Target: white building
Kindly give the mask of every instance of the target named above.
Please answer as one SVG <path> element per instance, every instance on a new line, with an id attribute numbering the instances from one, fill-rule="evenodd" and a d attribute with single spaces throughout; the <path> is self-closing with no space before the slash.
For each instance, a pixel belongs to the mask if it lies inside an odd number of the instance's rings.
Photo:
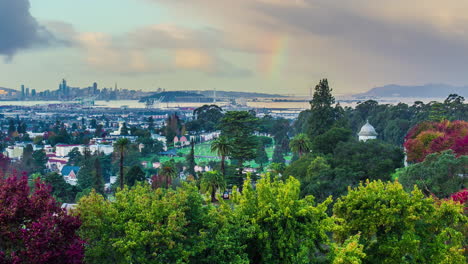
<path id="1" fill-rule="evenodd" d="M 114 152 L 114 148 L 113 145 L 109 144 L 110 145 L 102 144 L 96 144 L 92 145 L 89 145 L 88 147 L 92 153 L 95 153 L 96 151 L 99 153 L 103 152 L 106 155 L 112 154 Z"/>
<path id="2" fill-rule="evenodd" d="M 74 148 L 78 148 L 82 155 L 84 152 L 85 146 L 83 145 L 68 145 L 60 144 L 55 146 L 55 152 L 56 156 L 61 157 L 66 157 Z"/>
<path id="3" fill-rule="evenodd" d="M 75 148 L 79 148 L 78 149 L 82 155 L 83 155 L 86 148 L 88 148 L 91 153 L 99 152 L 103 152 L 106 155 L 112 154 L 114 150 L 114 149 L 113 145 L 99 144 L 94 144 L 86 146 L 87 145 L 67 145 L 59 144 L 61 145 L 56 145 L 56 150 L 55 152 L 56 156 L 60 157 L 64 157 L 68 156 L 71 151 Z"/>
<path id="4" fill-rule="evenodd" d="M 373 126 L 367 121 L 365 125 L 363 126 L 358 134 L 359 138 L 359 141 L 363 141 L 366 142 L 367 140 L 376 139 L 378 134 L 375 130 Z"/>
<path id="5" fill-rule="evenodd" d="M 21 159 L 23 154 L 24 148 L 24 146 L 20 145 L 13 145 L 15 146 L 10 146 L 5 149 L 5 155 L 9 157 L 11 159 Z"/>

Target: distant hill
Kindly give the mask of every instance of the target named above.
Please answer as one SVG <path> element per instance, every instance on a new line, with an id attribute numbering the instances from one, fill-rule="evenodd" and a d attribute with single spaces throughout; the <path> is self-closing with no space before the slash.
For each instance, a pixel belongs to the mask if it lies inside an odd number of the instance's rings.
<path id="1" fill-rule="evenodd" d="M 261 93 L 251 92 L 247 92 L 227 91 L 216 91 L 216 96 L 218 97 L 222 97 L 243 98 L 268 98 L 281 97 L 285 97 L 287 96 L 276 94 Z M 189 92 L 196 92 L 203 95 L 207 97 L 213 97 L 213 96 L 215 92 L 214 90 L 207 90 L 203 91 L 186 91 Z"/>
<path id="2" fill-rule="evenodd" d="M 164 91 L 166 92 L 154 93 L 149 96 L 143 97 L 140 101 L 140 102 L 144 102 L 148 100 L 149 99 L 160 99 L 162 96 L 163 98 L 162 102 L 167 102 L 180 101 L 180 99 L 183 99 L 191 101 L 194 99 L 202 100 L 200 99 L 204 98 L 204 95 L 196 93 L 191 92 L 179 91 Z"/>
<path id="3" fill-rule="evenodd" d="M 468 97 L 468 86 L 455 86 L 444 84 L 427 84 L 419 86 L 408 86 L 392 84 L 380 87 L 376 87 L 372 89 L 367 92 L 353 95 L 356 97 L 395 97 L 426 98 L 446 98 L 450 94 L 456 94 L 460 95 L 464 97 Z"/>
<path id="4" fill-rule="evenodd" d="M 3 99 L 5 95 L 6 96 L 10 93 L 14 95 L 14 94 L 18 93 L 18 91 L 13 89 L 2 87 L 0 87 L 0 97 L 1 95 Z"/>
<path id="5" fill-rule="evenodd" d="M 0 87 L 0 91 L 1 90 L 8 92 L 14 92 L 12 93 L 20 92 L 18 90 L 10 89 L 11 88 Z"/>

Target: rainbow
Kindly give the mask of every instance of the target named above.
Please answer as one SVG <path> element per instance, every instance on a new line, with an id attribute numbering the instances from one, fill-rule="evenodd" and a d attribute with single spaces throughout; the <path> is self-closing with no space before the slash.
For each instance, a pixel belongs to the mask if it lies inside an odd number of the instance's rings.
<path id="1" fill-rule="evenodd" d="M 260 64 L 261 70 L 267 78 L 271 79 L 277 77 L 281 74 L 282 68 L 286 63 L 288 56 L 288 49 L 289 39 L 287 35 L 282 35 L 284 36 L 279 36 L 275 38 L 270 42 L 271 44 L 270 48 L 267 50 L 271 51 L 266 55 L 264 60 Z"/>

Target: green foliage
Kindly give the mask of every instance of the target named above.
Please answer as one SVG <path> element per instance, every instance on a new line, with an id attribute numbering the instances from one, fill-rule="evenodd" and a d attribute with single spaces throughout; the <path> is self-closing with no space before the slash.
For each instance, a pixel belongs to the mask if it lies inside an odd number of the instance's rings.
<path id="1" fill-rule="evenodd" d="M 259 167 L 263 167 L 264 164 L 268 163 L 269 160 L 265 149 L 265 145 L 264 145 L 260 143 L 257 148 L 255 162 L 261 166 Z"/>
<path id="2" fill-rule="evenodd" d="M 196 109 L 195 109 L 193 113 L 196 119 L 187 123 L 187 129 L 190 131 L 212 131 L 216 130 L 216 127 L 220 120 L 223 116 L 222 108 L 216 105 L 204 105 Z"/>
<path id="3" fill-rule="evenodd" d="M 403 167 L 404 154 L 401 149 L 392 145 L 370 140 L 366 142 L 358 142 L 354 141 L 348 142 L 340 142 L 335 149 L 332 163 L 334 167 L 342 168 L 356 173 L 355 183 L 367 179 L 375 180 L 379 179 L 384 180 L 390 180 L 392 174 L 395 170 L 397 168 Z"/>
<path id="4" fill-rule="evenodd" d="M 106 201 L 103 197 L 95 193 L 79 201 L 78 212 L 83 223 L 80 231 L 81 235 L 88 243 L 85 255 L 86 263 L 139 263 L 143 264 L 148 263 L 247 263 L 241 246 L 231 234 L 238 232 L 229 225 L 229 221 L 235 221 L 232 217 L 221 212 L 230 212 L 226 207 L 218 211 L 215 207 L 205 205 L 202 197 L 194 185 L 186 185 L 176 190 L 151 189 L 149 185 L 138 185 L 132 189 L 125 189 L 117 193 L 113 202 Z"/>
<path id="5" fill-rule="evenodd" d="M 408 190 L 412 189 L 415 184 L 427 195 L 431 195 L 432 194 L 440 198 L 445 198 L 462 189 L 468 185 L 468 180 L 466 176 L 468 165 L 468 156 L 460 156 L 458 159 L 452 151 L 447 151 L 437 154 L 437 153 L 427 156 L 423 162 L 411 165 L 398 171 L 398 181 Z"/>
<path id="6" fill-rule="evenodd" d="M 125 122 L 124 122 L 120 130 L 120 135 L 127 136 L 125 135 L 129 135 L 129 130 Z"/>
<path id="7" fill-rule="evenodd" d="M 134 186 L 137 182 L 143 182 L 146 180 L 145 173 L 140 166 L 136 165 L 132 167 L 131 167 L 129 171 L 126 173 L 125 178 L 126 184 L 130 187 Z"/>
<path id="8" fill-rule="evenodd" d="M 69 159 L 68 164 L 74 166 L 78 166 L 82 161 L 83 157 L 81 153 L 77 147 L 76 147 L 72 149 L 68 154 Z"/>
<path id="9" fill-rule="evenodd" d="M 343 244 L 338 246 L 334 244 L 333 251 L 332 264 L 361 264 L 366 255 L 363 251 L 364 247 L 359 242 L 360 234 L 352 236 L 346 240 Z"/>
<path id="10" fill-rule="evenodd" d="M 195 166 L 197 165 L 195 161 L 195 149 L 194 151 L 195 146 L 195 142 L 193 141 L 191 141 L 191 147 L 190 152 L 186 157 L 187 168 L 187 172 L 195 178 L 196 178 Z"/>
<path id="11" fill-rule="evenodd" d="M 301 183 L 302 195 L 312 194 L 319 201 L 323 201 L 329 196 L 339 196 L 345 194 L 348 186 L 356 186 L 360 181 L 381 179 L 384 180 L 390 180 L 393 173 L 397 168 L 403 167 L 403 161 L 404 155 L 400 148 L 377 141 L 360 142 L 356 141 L 349 141 L 347 142 L 339 142 L 333 153 L 326 156 L 318 156 L 319 154 L 312 153 L 304 156 L 291 164 L 286 170 L 284 174 L 286 177 L 291 176 L 297 177 Z"/>
<path id="12" fill-rule="evenodd" d="M 334 124 L 337 120 L 337 111 L 333 106 L 335 103 L 335 99 L 332 94 L 332 89 L 329 87 L 327 78 L 319 81 L 319 84 L 315 88 L 313 98 L 310 102 L 311 106 L 311 110 L 310 115 L 308 120 L 307 131 L 308 136 L 313 139 L 315 137 L 322 134 L 330 129 Z"/>
<path id="13" fill-rule="evenodd" d="M 342 243 L 351 236 L 360 234 L 359 244 L 364 246 L 365 257 L 362 263 L 467 263 L 463 253 L 463 234 L 456 230 L 459 224 L 467 224 L 467 218 L 462 214 L 463 210 L 461 206 L 451 202 L 444 202 L 436 203 L 430 198 L 425 198 L 420 190 L 416 189 L 410 193 L 405 192 L 399 183 L 384 183 L 380 181 L 374 181 L 350 190 L 347 195 L 338 199 L 333 208 L 334 216 L 338 225 L 335 230 L 334 236 L 338 243 Z"/>
<path id="14" fill-rule="evenodd" d="M 44 182 L 52 187 L 52 194 L 59 202 L 66 203 L 75 203 L 75 198 L 77 194 L 80 190 L 78 187 L 70 185 L 64 180 L 63 176 L 62 176 L 57 173 L 53 172 L 40 177 Z"/>
<path id="15" fill-rule="evenodd" d="M 339 142 L 344 142 L 349 141 L 352 137 L 352 131 L 348 129 L 338 127 L 334 127 L 329 130 L 321 135 L 315 137 L 312 143 L 312 148 L 315 153 L 332 154 L 334 150 Z"/>
<path id="16" fill-rule="evenodd" d="M 274 150 L 272 158 L 272 162 L 275 163 L 285 163 L 285 159 L 282 151 L 280 146 L 276 145 L 274 149 Z"/>
<path id="17" fill-rule="evenodd" d="M 243 177 L 242 170 L 244 162 L 252 160 L 256 157 L 257 138 L 254 134 L 258 126 L 259 119 L 250 112 L 244 111 L 231 111 L 226 113 L 220 122 L 219 127 L 221 129 L 222 135 L 226 137 L 231 142 L 232 148 L 230 156 L 231 158 L 236 160 L 238 168 L 238 173 L 233 179 L 236 184 L 242 185 L 243 181 Z"/>
<path id="18" fill-rule="evenodd" d="M 299 155 L 299 157 L 310 152 L 312 145 L 309 137 L 305 134 L 302 133 L 297 135 L 290 141 L 289 147 L 290 145 L 291 150 Z"/>
<path id="19" fill-rule="evenodd" d="M 223 191 L 226 187 L 226 182 L 222 174 L 217 171 L 209 171 L 204 173 L 201 179 L 200 186 L 201 193 L 202 192 L 211 194 L 210 195 L 212 203 L 213 202 L 217 201 L 216 196 L 217 189 L 218 190 Z"/>
<path id="20" fill-rule="evenodd" d="M 80 169 L 77 176 L 78 181 L 77 181 L 79 188 L 83 190 L 88 189 L 93 189 L 102 194 L 104 193 L 104 182 L 101 164 L 99 157 L 91 154 L 89 150 L 85 149 L 81 164 L 80 165 Z"/>
<path id="21" fill-rule="evenodd" d="M 331 199 L 321 204 L 316 205 L 312 196 L 300 199 L 299 194 L 300 190 L 299 181 L 291 177 L 284 182 L 265 175 L 257 183 L 255 191 L 252 187 L 249 179 L 245 182 L 243 194 L 235 193 L 234 197 L 235 205 L 234 209 L 237 220 L 246 224 L 245 237 L 250 263 L 288 264 L 309 263 L 315 263 L 320 250 L 320 246 L 329 243 L 327 232 L 331 230 L 332 222 L 326 212 Z"/>

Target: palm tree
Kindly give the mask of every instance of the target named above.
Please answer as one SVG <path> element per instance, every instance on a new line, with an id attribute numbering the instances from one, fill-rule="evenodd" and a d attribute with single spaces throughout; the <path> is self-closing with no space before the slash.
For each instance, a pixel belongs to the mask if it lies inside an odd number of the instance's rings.
<path id="1" fill-rule="evenodd" d="M 201 191 L 204 192 L 210 192 L 212 202 L 216 202 L 216 193 L 217 189 L 224 190 L 226 186 L 226 182 L 225 181 L 224 176 L 217 171 L 209 171 L 205 173 L 204 173 L 200 183 Z"/>
<path id="2" fill-rule="evenodd" d="M 121 138 L 115 143 L 115 147 L 118 149 L 120 156 L 120 161 L 119 165 L 120 169 L 120 189 L 123 190 L 124 186 L 124 169 L 123 171 L 124 165 L 124 153 L 128 147 L 130 143 L 128 139 L 126 138 Z"/>
<path id="3" fill-rule="evenodd" d="M 220 136 L 220 137 L 212 142 L 211 147 L 211 151 L 215 153 L 219 156 L 221 156 L 221 171 L 223 176 L 225 176 L 225 161 L 226 157 L 230 155 L 232 153 L 233 149 L 232 143 L 230 141 L 226 136 Z"/>
<path id="4" fill-rule="evenodd" d="M 311 148 L 311 142 L 307 135 L 302 133 L 297 135 L 291 140 L 290 145 L 290 147 L 293 152 L 298 153 L 299 157 L 300 157 L 304 154 L 310 152 Z"/>
<path id="5" fill-rule="evenodd" d="M 169 161 L 164 163 L 163 162 L 159 175 L 165 177 L 166 183 L 166 188 L 169 188 L 170 180 L 171 179 L 176 177 L 177 175 L 177 173 L 176 168 L 175 168 L 173 163 Z"/>

